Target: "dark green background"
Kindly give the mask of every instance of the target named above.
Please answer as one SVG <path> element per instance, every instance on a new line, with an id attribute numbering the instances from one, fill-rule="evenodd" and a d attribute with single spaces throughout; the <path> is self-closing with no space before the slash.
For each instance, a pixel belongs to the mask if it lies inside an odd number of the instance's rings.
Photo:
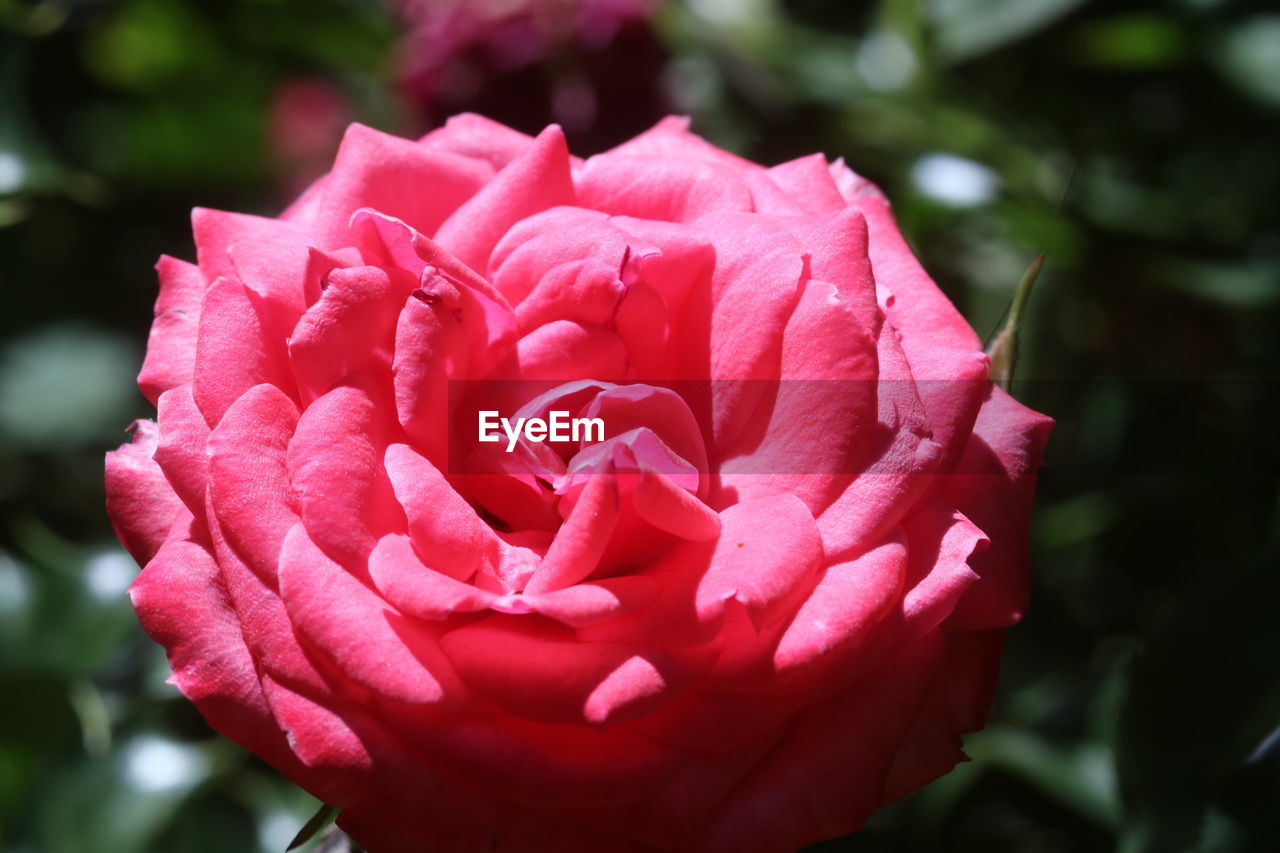
<path id="1" fill-rule="evenodd" d="M 1162 3 L 1007 0 L 840 2 L 836 0 L 705 0 L 667 5 L 654 24 L 668 70 L 646 82 L 715 143 L 767 163 L 819 150 L 841 156 L 884 188 L 925 264 L 985 338 L 995 329 L 1025 267 L 1042 250 L 1048 258 L 1025 325 L 1017 395 L 1057 419 L 1032 534 L 1033 609 L 1010 635 L 1001 695 L 991 727 L 967 741 L 973 760 L 921 793 L 878 814 L 858 837 L 819 846 L 826 851 L 1267 851 L 1280 849 L 1280 748 L 1266 742 L 1280 718 L 1280 10 L 1263 1 L 1171 0 Z M 210 730 L 165 681 L 164 659 L 137 627 L 122 590 L 135 569 L 114 543 L 102 509 L 101 456 L 148 407 L 133 387 L 155 291 L 151 266 L 160 252 L 192 257 L 187 215 L 193 204 L 269 213 L 281 206 L 285 168 L 268 148 L 266 108 L 280 83 L 303 76 L 330 80 L 364 122 L 392 131 L 413 129 L 421 113 L 394 95 L 396 26 L 378 6 L 346 0 L 96 0 L 0 4 L 0 849 L 17 852 L 278 851 L 317 804 Z M 942 201 L 918 165 L 934 154 L 954 154 L 984 169 L 974 198 Z M 536 84 L 549 73 L 537 66 L 520 71 Z"/>

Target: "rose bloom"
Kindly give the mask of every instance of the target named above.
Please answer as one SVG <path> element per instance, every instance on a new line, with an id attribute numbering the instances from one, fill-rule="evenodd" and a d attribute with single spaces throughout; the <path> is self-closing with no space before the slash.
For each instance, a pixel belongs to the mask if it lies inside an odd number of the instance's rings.
<path id="1" fill-rule="evenodd" d="M 581 162 L 554 125 L 533 138 L 469 114 L 413 142 L 352 125 L 331 170 L 276 219 L 198 209 L 193 216 L 198 263 L 161 258 L 159 298 L 140 385 L 159 412 L 107 459 L 108 507 L 122 541 L 145 568 L 130 591 L 145 630 L 167 649 L 175 683 L 214 726 L 341 811 L 339 824 L 370 851 L 783 851 L 856 830 L 873 810 L 920 787 L 963 760 L 960 734 L 981 727 L 990 709 L 1004 630 L 1024 614 L 1026 534 L 1036 472 L 1051 423 L 992 385 L 977 337 L 911 255 L 880 192 L 844 165 L 815 155 L 766 169 L 711 146 L 673 117 L 612 151 Z M 563 410 L 604 421 L 603 442 L 479 444 L 472 415 L 452 424 L 455 399 L 469 394 L 508 416 Z"/>

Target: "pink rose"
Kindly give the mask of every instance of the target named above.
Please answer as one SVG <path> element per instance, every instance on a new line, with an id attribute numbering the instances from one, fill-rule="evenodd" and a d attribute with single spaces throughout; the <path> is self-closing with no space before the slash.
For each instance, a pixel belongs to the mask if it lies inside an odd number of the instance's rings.
<path id="1" fill-rule="evenodd" d="M 276 220 L 200 209 L 193 215 L 198 264 L 162 258 L 156 317 L 139 383 L 159 412 L 107 459 L 108 506 L 122 540 L 145 568 L 130 591 L 143 626 L 168 650 L 175 684 L 226 734 L 341 811 L 340 824 L 371 851 L 784 851 L 855 830 L 873 810 L 943 774 L 962 758 L 960 735 L 985 723 L 1005 629 L 1024 613 L 1026 532 L 1035 475 L 1050 423 L 993 386 L 975 334 L 917 264 L 879 192 L 840 162 L 813 155 L 766 170 L 709 145 L 672 118 L 611 152 L 581 162 L 553 126 L 534 139 L 469 114 L 413 143 L 352 125 L 332 169 Z M 482 444 L 467 399 L 514 421 L 561 411 L 603 421 L 603 434 L 556 445 L 533 436 Z"/>

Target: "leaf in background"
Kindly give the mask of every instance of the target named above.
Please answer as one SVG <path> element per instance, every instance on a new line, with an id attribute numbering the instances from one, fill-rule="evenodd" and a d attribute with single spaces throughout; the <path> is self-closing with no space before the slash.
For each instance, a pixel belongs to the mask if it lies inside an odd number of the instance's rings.
<path id="1" fill-rule="evenodd" d="M 937 0 L 927 4 L 938 51 L 943 58 L 952 61 L 961 61 L 975 57 L 1015 41 L 1048 26 L 1083 4 L 1086 0 Z"/>
<path id="2" fill-rule="evenodd" d="M 1217 50 L 1213 51 L 1221 70 L 1236 86 L 1256 98 L 1272 106 L 1280 106 L 1280 14 L 1266 14 L 1256 16 L 1237 24 L 1226 36 Z"/>
<path id="3" fill-rule="evenodd" d="M 1141 13 L 1115 16 L 1089 22 L 1075 32 L 1075 41 L 1081 58 L 1090 65 L 1110 68 L 1116 70 L 1147 71 L 1172 65 L 1183 59 L 1188 51 L 1188 39 L 1175 20 L 1162 15 Z"/>
<path id="4" fill-rule="evenodd" d="M 1127 853 L 1162 853 L 1184 849 L 1200 836 L 1207 806 L 1221 777 L 1244 760 L 1280 722 L 1280 690 L 1280 632 L 1275 631 L 1275 606 L 1280 597 L 1280 573 L 1273 562 L 1246 572 L 1222 571 L 1186 591 L 1134 661 L 1115 746 L 1121 783 L 1129 808 L 1123 851 Z"/>
<path id="5" fill-rule="evenodd" d="M 1280 262 L 1239 265 L 1201 263 L 1179 258 L 1170 260 L 1162 271 L 1169 285 L 1203 299 L 1226 306 L 1241 309 L 1265 308 L 1280 304 Z"/>
<path id="6" fill-rule="evenodd" d="M 80 325 L 58 325 L 36 330 L 10 342 L 0 354 L 0 439 L 26 449 L 48 450 L 82 446 L 120 429 L 138 396 L 131 386 L 140 360 L 135 345 L 123 336 Z"/>
<path id="7" fill-rule="evenodd" d="M 151 842 L 162 831 L 191 792 L 209 775 L 209 758 L 198 748 L 146 733 L 132 739 L 112 758 L 83 763 L 62 773 L 60 783 L 40 805 L 42 849 L 49 853 L 144 853 L 155 848 Z"/>
<path id="8" fill-rule="evenodd" d="M 1032 733 L 1008 726 L 995 725 L 965 738 L 965 750 L 976 763 L 997 766 L 1028 782 L 1051 798 L 1103 827 L 1115 826 L 1119 811 L 1110 759 L 1104 750 L 1083 743 L 1071 751 L 1052 744 Z"/>
<path id="9" fill-rule="evenodd" d="M 314 838 L 319 832 L 330 824 L 337 816 L 339 809 L 323 803 L 316 812 L 307 821 L 293 838 L 286 849 L 291 851 L 304 845 Z"/>
<path id="10" fill-rule="evenodd" d="M 0 227 L 22 218 L 23 209 L 8 198 L 60 188 L 69 176 L 35 127 L 30 117 L 24 92 L 26 51 L 18 36 L 12 33 L 0 31 L 0 199 L 7 199 L 0 203 Z"/>

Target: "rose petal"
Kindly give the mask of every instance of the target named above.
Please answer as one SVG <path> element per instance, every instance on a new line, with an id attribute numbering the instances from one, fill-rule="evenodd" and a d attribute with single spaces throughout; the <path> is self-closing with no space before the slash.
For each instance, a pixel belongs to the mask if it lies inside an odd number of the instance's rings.
<path id="1" fill-rule="evenodd" d="M 196 244 L 198 265 L 207 280 L 211 282 L 220 277 L 235 278 L 237 274 L 230 255 L 230 247 L 247 240 L 275 240 L 294 245 L 307 245 L 313 233 L 300 223 L 198 207 L 192 210 L 192 227 Z"/>
<path id="2" fill-rule="evenodd" d="M 753 208 L 751 193 L 734 168 L 709 161 L 604 154 L 587 160 L 576 181 L 579 204 L 612 214 L 675 222 L 692 222 L 704 215 L 716 212 L 751 212 Z"/>
<path id="3" fill-rule="evenodd" d="M 195 703 L 211 726 L 271 763 L 289 778 L 332 796 L 341 796 L 335 781 L 307 770 L 292 751 L 265 698 L 254 663 L 243 640 L 242 627 L 224 589 L 217 563 L 206 549 L 186 538 L 169 541 L 130 586 L 129 595 L 148 636 L 165 647 L 173 674 L 170 681 Z"/>
<path id="4" fill-rule="evenodd" d="M 105 482 L 108 512 L 118 537 L 140 566 L 146 564 L 158 550 L 184 511 L 183 505 L 166 480 L 163 472 L 153 459 L 158 440 L 156 425 L 150 421 L 137 421 L 132 440 L 106 456 Z"/>
<path id="5" fill-rule="evenodd" d="M 269 584 L 245 564 L 229 543 L 215 517 L 209 512 L 210 524 L 209 533 L 225 587 L 241 624 L 246 645 L 259 667 L 269 704 L 273 699 L 264 679 L 269 674 L 275 682 L 311 696 L 321 696 L 330 693 L 333 675 L 296 633 L 278 593 L 278 577 L 274 569 Z"/>
<path id="6" fill-rule="evenodd" d="M 280 390 L 270 385 L 257 385 L 238 399 L 210 434 L 208 442 L 210 504 L 229 542 L 259 577 L 274 589 L 277 559 L 286 534 L 298 519 L 296 501 L 290 483 L 286 455 L 298 418 L 297 408 Z"/>
<path id="7" fill-rule="evenodd" d="M 950 615 L 962 595 L 979 578 L 969 566 L 970 558 L 989 544 L 986 535 L 969 520 L 942 500 L 934 500 L 903 521 L 903 528 L 907 535 L 909 559 L 905 584 L 907 590 L 902 602 L 901 617 L 905 629 L 912 637 L 937 626 Z"/>
<path id="8" fill-rule="evenodd" d="M 828 558 L 837 559 L 881 541 L 938 481 L 942 463 L 942 448 L 930 438 L 931 430 L 896 335 L 889 329 L 882 329 L 877 341 L 879 378 L 874 387 L 878 396 L 877 420 L 867 441 L 868 450 L 857 472 L 833 501 L 817 516 Z"/>
<path id="9" fill-rule="evenodd" d="M 605 213 L 564 206 L 548 209 L 522 220 L 509 229 L 495 247 L 489 260 L 489 268 L 494 285 L 511 303 L 519 305 L 544 278 L 561 265 L 593 259 L 622 275 L 624 259 L 648 257 L 658 250 L 647 242 L 616 227 Z"/>
<path id="10" fill-rule="evenodd" d="M 732 380 L 777 379 L 785 324 L 797 303 L 805 270 L 803 246 L 781 226 L 750 214 L 714 214 L 698 221 L 710 236 L 717 258 L 710 294 L 700 294 L 704 302 L 683 307 L 671 338 L 673 357 L 681 366 L 673 378 Z M 717 446 L 729 445 L 744 427 L 746 419 L 766 389 L 761 382 L 727 382 L 714 385 L 713 435 Z"/>
<path id="11" fill-rule="evenodd" d="M 529 594 L 513 597 L 531 612 L 538 613 L 573 627 L 581 627 L 597 623 L 616 616 L 643 608 L 655 599 L 659 591 L 657 583 L 652 578 L 641 576 L 623 576 L 578 584 L 543 594 Z"/>
<path id="12" fill-rule="evenodd" d="M 817 515 L 838 497 L 868 452 L 876 423 L 878 370 L 875 339 L 832 284 L 811 280 L 803 286 L 801 298 L 785 328 L 782 348 L 780 377 L 771 400 L 762 401 L 735 446 L 727 448 L 720 469 L 722 486 L 736 490 L 739 501 L 774 494 L 795 494 Z"/>
<path id="13" fill-rule="evenodd" d="M 599 325 L 611 321 L 626 290 L 619 277 L 618 269 L 594 258 L 586 258 L 557 265 L 542 276 L 528 296 L 517 305 L 515 311 L 522 332 L 527 332 L 539 326 L 557 320 L 570 320 Z"/>
<path id="14" fill-rule="evenodd" d="M 305 299 L 308 271 L 311 265 L 313 250 L 303 243 L 288 240 L 266 239 L 259 236 L 244 239 L 228 247 L 227 252 L 232 262 L 236 278 L 255 296 L 253 300 L 262 320 L 264 336 L 272 340 L 286 339 L 306 307 Z"/>
<path id="15" fill-rule="evenodd" d="M 700 229 L 684 225 L 618 216 L 608 219 L 611 227 L 620 231 L 625 244 L 634 247 L 631 256 L 636 266 L 639 280 L 658 292 L 668 312 L 673 316 L 684 304 L 688 295 L 710 289 L 712 275 L 716 265 L 717 253 L 708 236 Z M 637 246 L 651 247 L 642 251 Z M 648 378 L 669 373 L 665 368 L 663 373 Z"/>
<path id="16" fill-rule="evenodd" d="M 392 610 L 377 595 L 324 555 L 308 536 L 300 523 L 289 531 L 280 554 L 280 594 L 291 621 L 316 647 L 324 651 L 345 676 L 366 687 L 400 701 L 412 703 L 436 703 L 446 696 L 440 674 L 444 666 L 433 639 Z"/>
<path id="17" fill-rule="evenodd" d="M 378 590 L 393 607 L 409 615 L 424 619 L 446 620 L 456 613 L 468 613 L 486 610 L 498 596 L 426 567 L 417 556 L 408 537 L 401 535 L 388 535 L 380 539 L 368 559 L 370 576 Z"/>
<path id="18" fill-rule="evenodd" d="M 302 414 L 286 451 L 289 477 L 302 520 L 312 540 L 329 556 L 347 567 L 362 567 L 378 536 L 404 523 L 382 461 L 391 433 L 386 421 L 392 405 L 389 389 L 378 388 L 375 377 L 356 375 L 352 384 L 337 387 L 310 405 Z"/>
<path id="19" fill-rule="evenodd" d="M 944 449 L 944 460 L 951 463 L 957 457 L 973 423 L 987 387 L 987 362 L 974 331 L 922 268 L 902 236 L 886 202 L 878 196 L 864 196 L 854 204 L 866 218 L 869 234 L 869 252 L 876 280 L 896 296 L 886 309 L 888 320 L 901 335 L 902 345 L 930 421 L 934 438 Z"/>
<path id="20" fill-rule="evenodd" d="M 449 117 L 444 126 L 423 136 L 418 144 L 429 149 L 447 151 L 487 162 L 496 170 L 500 170 L 530 147 L 535 142 L 533 138 L 481 115 L 470 113 L 463 113 Z"/>
<path id="21" fill-rule="evenodd" d="M 163 392 L 191 382 L 195 361 L 196 343 L 201 309 L 206 282 L 197 266 L 163 255 L 156 265 L 160 288 L 155 307 L 155 314 L 148 338 L 146 356 L 137 381 L 146 398 L 154 404 Z"/>
<path id="22" fill-rule="evenodd" d="M 961 748 L 961 734 L 982 728 L 985 724 L 994 699 L 1005 632 L 997 631 L 944 633 L 946 647 L 945 656 L 901 750 L 896 755 L 885 785 L 884 803 L 890 802 L 920 788 L 949 771 L 966 758 Z"/>
<path id="23" fill-rule="evenodd" d="M 442 223 L 491 179 L 494 170 L 480 161 L 377 131 L 354 122 L 347 129 L 317 208 L 319 215 L 317 226 L 327 247 L 337 248 L 345 243 L 350 217 L 358 209 L 368 207 L 402 220 L 423 234 L 433 234 Z"/>
<path id="24" fill-rule="evenodd" d="M 522 718 L 553 723 L 586 723 L 601 725 L 619 717 L 633 716 L 676 695 L 689 681 L 693 674 L 673 657 L 639 647 L 577 642 L 568 629 L 536 627 L 513 617 L 493 617 L 450 632 L 440 642 L 462 679 L 479 693 Z"/>
<path id="25" fill-rule="evenodd" d="M 432 463 L 412 448 L 402 444 L 392 444 L 386 449 L 385 464 L 396 497 L 403 507 L 408 520 L 409 534 L 417 551 L 424 563 L 433 569 L 458 580 L 465 581 L 484 565 L 498 565 L 501 543 L 493 530 L 449 483 Z"/>
<path id="26" fill-rule="evenodd" d="M 448 456 L 447 433 L 439 427 L 448 422 L 448 384 L 450 379 L 466 377 L 470 359 L 468 330 L 459 319 L 458 313 L 462 300 L 459 290 L 450 283 L 441 279 L 432 279 L 430 293 L 425 293 L 426 299 L 411 298 L 405 303 L 397 321 L 392 369 L 398 418 L 409 438 L 434 462 L 443 466 Z"/>
<path id="27" fill-rule="evenodd" d="M 706 620 L 723 611 L 726 601 L 734 600 L 744 605 L 758 628 L 768 619 L 771 606 L 791 593 L 815 571 L 822 556 L 822 543 L 815 523 L 807 508 L 795 496 L 782 495 L 740 503 L 721 512 L 722 530 L 709 566 L 697 589 L 696 606 L 700 618 Z"/>
<path id="28" fill-rule="evenodd" d="M 627 351 L 617 335 L 601 326 L 585 324 L 569 320 L 558 320 L 537 328 L 519 340 L 516 349 L 516 359 L 520 377 L 532 381 L 571 381 L 585 376 L 601 380 L 615 380 L 623 378 L 627 371 Z"/>
<path id="29" fill-rule="evenodd" d="M 990 537 L 991 547 L 971 557 L 970 564 L 981 580 L 965 594 L 947 623 L 957 630 L 970 630 L 1015 624 L 1025 612 L 1027 597 L 1027 535 L 1037 472 L 1053 421 L 1021 405 L 1001 389 L 992 385 L 955 471 L 945 485 L 946 496 Z"/>
<path id="30" fill-rule="evenodd" d="M 821 154 L 812 154 L 769 168 L 768 173 L 773 182 L 785 192 L 807 213 L 818 214 L 842 210 L 847 205 L 833 179 L 825 156 Z"/>
<path id="31" fill-rule="evenodd" d="M 192 387 L 194 399 L 210 427 L 216 426 L 234 402 L 256 384 L 267 383 L 286 390 L 294 384 L 284 361 L 284 339 L 268 339 L 263 322 L 249 291 L 240 282 L 220 277 L 205 292 L 199 327 Z"/>
<path id="32" fill-rule="evenodd" d="M 842 197 L 848 204 L 853 204 L 857 199 L 868 196 L 884 197 L 876 185 L 850 169 L 842 157 L 839 157 L 829 165 L 829 171 L 836 186 Z"/>
<path id="33" fill-rule="evenodd" d="M 191 385 L 184 385 L 162 393 L 157 404 L 157 420 L 162 426 L 154 457 L 174 491 L 193 513 L 203 513 L 208 475 L 208 462 L 207 445 L 210 429 L 194 401 Z"/>
<path id="34" fill-rule="evenodd" d="M 690 121 L 687 117 L 670 116 L 661 120 L 652 128 L 610 150 L 608 154 L 619 156 L 703 160 L 747 171 L 763 171 L 763 167 L 725 151 L 689 131 Z"/>
<path id="35" fill-rule="evenodd" d="M 819 667 L 824 671 L 837 667 L 854 655 L 900 599 L 906 573 L 908 552 L 904 536 L 870 550 L 852 560 L 837 563 L 826 568 L 814 590 L 796 612 L 773 652 L 772 663 L 777 673 L 786 675 L 804 668 Z"/>
<path id="36" fill-rule="evenodd" d="M 288 339 L 288 348 L 293 369 L 301 387 L 310 395 L 319 396 L 353 372 L 378 367 L 390 367 L 397 319 L 417 281 L 401 271 L 362 266 L 354 269 L 335 269 L 325 276 L 325 286 L 318 300 L 304 314 Z"/>
<path id="37" fill-rule="evenodd" d="M 884 667 L 877 677 L 865 679 L 837 699 L 818 704 L 796 721 L 783 741 L 745 779 L 689 848 L 718 853 L 744 850 L 793 850 L 816 839 L 837 837 L 856 830 L 881 801 L 884 783 L 894 756 L 908 733 L 914 711 L 921 703 L 939 659 L 939 643 L 935 637 L 925 637 Z"/>
<path id="38" fill-rule="evenodd" d="M 617 522 L 620 513 L 617 478 L 614 474 L 605 472 L 590 476 L 570 515 L 556 534 L 543 561 L 535 571 L 524 591 L 531 595 L 549 592 L 573 585 L 590 576 L 595 571 L 608 544 L 610 534 Z"/>
<path id="39" fill-rule="evenodd" d="M 569 156 L 563 133 L 553 124 L 535 139 L 534 143 L 503 168 L 482 190 L 455 211 L 440 227 L 435 236 L 437 242 L 466 265 L 477 271 L 485 272 L 493 248 L 512 225 L 540 211 L 559 205 L 573 203 L 575 196 L 569 168 Z"/>
<path id="40" fill-rule="evenodd" d="M 638 515 L 654 527 L 684 539 L 695 540 L 714 540 L 721 531 L 721 517 L 695 496 L 659 471 L 644 470 L 633 494 L 633 504 Z"/>

